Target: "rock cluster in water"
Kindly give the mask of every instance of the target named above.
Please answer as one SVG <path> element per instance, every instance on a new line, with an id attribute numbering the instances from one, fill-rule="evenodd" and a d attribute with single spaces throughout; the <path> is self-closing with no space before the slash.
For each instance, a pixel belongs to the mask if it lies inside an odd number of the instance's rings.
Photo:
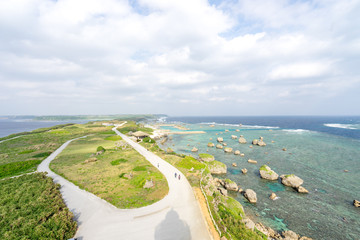
<path id="1" fill-rule="evenodd" d="M 279 176 L 277 173 L 272 170 L 269 166 L 265 165 L 261 166 L 259 171 L 260 173 L 261 178 L 269 180 L 277 180 Z"/>
<path id="2" fill-rule="evenodd" d="M 247 143 L 246 139 L 242 136 L 244 135 L 240 135 L 239 140 L 238 140 L 240 144 L 244 144 Z"/>
<path id="3" fill-rule="evenodd" d="M 247 198 L 250 203 L 256 203 L 257 201 L 257 196 L 255 192 L 256 191 L 254 191 L 251 189 L 246 189 L 244 194 L 245 198 Z"/>

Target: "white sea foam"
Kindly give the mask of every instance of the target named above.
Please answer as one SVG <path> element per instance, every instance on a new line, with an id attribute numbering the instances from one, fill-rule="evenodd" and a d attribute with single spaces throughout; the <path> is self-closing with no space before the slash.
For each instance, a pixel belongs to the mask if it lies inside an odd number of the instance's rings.
<path id="1" fill-rule="evenodd" d="M 228 126 L 242 128 L 248 128 L 265 129 L 276 129 L 280 127 L 276 126 L 269 126 L 253 125 L 248 125 L 232 124 L 223 123 L 209 122 L 203 122 L 199 124 L 213 125 Z"/>
<path id="2" fill-rule="evenodd" d="M 344 124 L 332 123 L 328 123 L 323 125 L 327 127 L 337 128 L 348 129 L 355 130 L 359 130 L 360 128 L 360 124 Z"/>
<path id="3" fill-rule="evenodd" d="M 310 130 L 300 129 L 284 129 L 282 130 L 290 133 L 297 133 L 299 134 L 312 132 Z"/>

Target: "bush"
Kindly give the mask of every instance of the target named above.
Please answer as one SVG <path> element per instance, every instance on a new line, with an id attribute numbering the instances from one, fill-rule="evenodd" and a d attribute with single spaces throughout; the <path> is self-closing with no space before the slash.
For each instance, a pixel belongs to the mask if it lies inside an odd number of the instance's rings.
<path id="1" fill-rule="evenodd" d="M 49 154 L 50 156 L 52 152 L 48 151 L 49 152 L 45 152 L 39 153 L 33 156 L 35 158 L 45 158 L 49 156 Z"/>
<path id="2" fill-rule="evenodd" d="M 119 165 L 120 163 L 124 163 L 128 161 L 128 160 L 122 158 L 120 159 L 116 159 L 118 160 L 111 161 L 111 165 L 115 166 L 113 165 Z"/>
<path id="3" fill-rule="evenodd" d="M 105 152 L 106 150 L 104 147 L 100 146 L 98 146 L 96 151 L 98 152 L 102 151 L 100 152 Z"/>
<path id="4" fill-rule="evenodd" d="M 18 155 L 25 154 L 31 153 L 35 151 L 34 149 L 28 149 L 30 150 L 25 150 L 21 152 L 17 153 L 20 154 Z"/>
<path id="5" fill-rule="evenodd" d="M 150 143 L 155 143 L 155 139 L 154 141 L 153 139 L 149 137 L 145 137 L 143 140 L 143 142 Z"/>
<path id="6" fill-rule="evenodd" d="M 26 161 L 14 162 L 6 164 L 0 165 L 0 178 L 17 175 L 34 167 L 41 163 L 41 160 L 28 160 L 30 161 Z"/>
<path id="7" fill-rule="evenodd" d="M 146 171 L 147 170 L 147 166 L 138 166 L 134 168 L 133 171 Z"/>

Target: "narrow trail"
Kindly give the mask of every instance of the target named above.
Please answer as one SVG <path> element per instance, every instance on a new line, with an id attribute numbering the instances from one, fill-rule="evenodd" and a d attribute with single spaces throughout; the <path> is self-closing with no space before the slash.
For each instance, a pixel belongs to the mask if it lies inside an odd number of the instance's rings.
<path id="1" fill-rule="evenodd" d="M 102 199 L 78 187 L 50 170 L 49 165 L 52 160 L 65 149 L 69 143 L 79 138 L 73 139 L 65 143 L 46 159 L 38 166 L 38 171 L 45 172 L 62 186 L 60 190 L 66 204 L 74 214 L 78 225 L 78 230 L 75 236 L 79 239 L 85 240 L 118 239 L 155 239 L 157 240 L 168 239 L 180 240 L 199 239 L 203 240 L 212 239 L 208 231 L 202 214 L 191 187 L 186 178 L 181 173 L 181 179 L 175 178 L 174 173 L 180 173 L 180 171 L 156 155 L 150 152 L 124 135 L 117 131 L 115 126 L 113 130 L 137 151 L 141 154 L 153 165 L 159 169 L 167 179 L 169 187 L 169 193 L 161 200 L 149 206 L 135 209 L 119 209 Z"/>

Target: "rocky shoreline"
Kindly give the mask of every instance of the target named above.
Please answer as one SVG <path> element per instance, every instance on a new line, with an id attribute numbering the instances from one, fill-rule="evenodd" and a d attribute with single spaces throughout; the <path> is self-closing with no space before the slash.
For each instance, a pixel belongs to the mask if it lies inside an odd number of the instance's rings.
<path id="1" fill-rule="evenodd" d="M 227 168 L 225 164 L 215 160 L 216 159 L 212 156 L 210 157 L 199 157 L 198 161 L 205 162 L 208 166 L 210 172 L 205 178 L 204 187 L 206 195 L 211 196 L 222 196 L 218 198 L 214 198 L 212 203 L 215 209 L 218 209 L 219 204 L 226 204 L 227 199 L 231 198 L 228 194 L 228 192 L 240 192 L 250 203 L 254 204 L 258 201 L 255 190 L 249 189 L 243 189 L 230 179 L 220 179 L 212 176 L 215 175 L 227 174 Z M 260 222 L 256 223 L 244 214 L 242 216 L 242 221 L 247 229 L 254 231 L 259 231 L 265 235 L 268 239 L 283 240 L 310 240 L 311 238 L 305 236 L 301 236 L 293 231 L 287 230 L 289 231 L 278 232 L 269 227 L 266 226 Z M 280 175 L 281 183 L 286 186 L 292 187 L 300 193 L 309 193 L 306 189 L 302 187 L 303 180 L 293 174 Z M 259 171 L 261 178 L 271 181 L 277 180 L 279 179 L 279 175 L 266 165 L 260 167 Z M 223 137 L 217 137 L 216 142 L 217 142 L 216 149 L 223 149 L 224 153 L 231 153 L 242 156 L 239 150 L 234 150 L 225 143 Z M 251 143 L 250 147 L 255 146 L 264 147 L 267 145 L 264 141 L 264 137 L 259 137 L 259 139 L 254 139 Z M 235 135 L 232 135 L 230 139 L 236 140 L 241 144 L 248 143 L 242 134 L 239 138 Z M 270 199 L 274 200 L 278 199 L 275 193 L 271 193 Z M 211 148 L 215 147 L 214 142 L 209 142 L 206 146 Z M 256 160 L 248 159 L 249 163 L 257 164 Z M 244 212 L 243 208 L 239 202 L 238 206 L 242 212 Z M 242 169 L 243 174 L 247 174 L 247 169 Z M 231 165 L 237 167 L 236 162 Z M 191 152 L 196 152 L 199 150 L 194 151 L 194 146 Z M 222 240 L 227 239 L 223 237 Z"/>

